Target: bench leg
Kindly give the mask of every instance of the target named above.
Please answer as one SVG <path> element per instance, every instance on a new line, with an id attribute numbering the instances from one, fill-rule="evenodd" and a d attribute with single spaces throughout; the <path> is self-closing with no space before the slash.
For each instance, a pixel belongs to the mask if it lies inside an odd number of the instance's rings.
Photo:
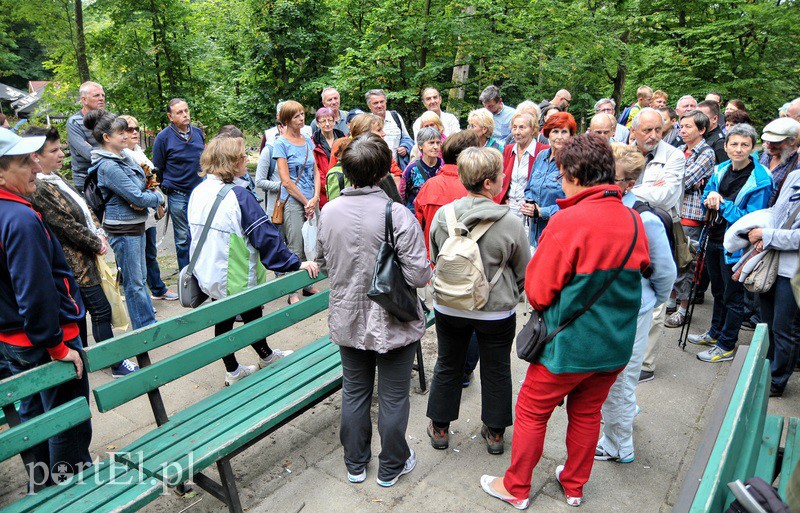
<path id="1" fill-rule="evenodd" d="M 243 511 L 237 489 L 234 476 L 229 459 L 223 459 L 217 462 L 217 466 L 221 481 L 222 487 L 225 493 L 225 501 L 230 513 L 243 513 Z"/>
<path id="2" fill-rule="evenodd" d="M 418 371 L 418 375 L 419 379 L 421 392 L 424 393 L 427 391 L 426 379 L 424 367 L 422 345 L 421 340 L 417 342 L 416 358 L 417 362 L 416 367 Z"/>

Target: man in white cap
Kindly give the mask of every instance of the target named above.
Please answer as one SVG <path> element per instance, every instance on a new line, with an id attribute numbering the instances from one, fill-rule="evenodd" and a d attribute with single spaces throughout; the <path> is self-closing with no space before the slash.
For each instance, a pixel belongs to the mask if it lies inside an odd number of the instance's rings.
<path id="1" fill-rule="evenodd" d="M 45 144 L 45 136 L 21 138 L 7 129 L 0 128 L 0 273 L 0 358 L 13 376 L 55 360 L 70 362 L 75 368 L 77 377 L 40 393 L 21 399 L 19 414 L 22 423 L 81 396 L 89 401 L 89 385 L 79 352 L 81 342 L 78 323 L 86 314 L 77 284 L 58 241 L 27 199 L 36 189 L 36 174 L 41 168 L 31 155 Z M 90 463 L 91 424 L 86 420 L 31 450 L 34 462 L 30 478 L 38 484 L 52 483 L 47 477 L 47 471 L 53 472 L 55 465 L 67 465 L 74 469 Z M 44 477 L 37 475 L 46 469 Z"/>
<path id="2" fill-rule="evenodd" d="M 785 179 L 790 172 L 798 167 L 798 151 L 800 127 L 800 123 L 789 117 L 784 117 L 772 121 L 764 127 L 761 138 L 764 143 L 764 151 L 759 162 L 772 172 L 775 188 L 768 204 L 771 208 L 775 204 Z"/>

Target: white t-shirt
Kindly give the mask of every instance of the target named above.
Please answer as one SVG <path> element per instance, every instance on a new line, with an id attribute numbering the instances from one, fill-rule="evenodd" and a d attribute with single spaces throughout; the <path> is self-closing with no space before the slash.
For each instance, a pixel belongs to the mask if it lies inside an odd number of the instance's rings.
<path id="1" fill-rule="evenodd" d="M 533 160 L 533 152 L 535 149 L 535 142 L 532 141 L 525 150 L 521 159 L 518 158 L 517 153 L 518 145 L 515 144 L 512 151 L 514 165 L 512 169 L 512 174 L 509 189 L 508 198 L 510 210 L 519 218 L 523 218 L 523 214 L 520 213 L 520 206 L 525 200 L 524 192 L 529 178 L 529 159 Z"/>
<path id="2" fill-rule="evenodd" d="M 453 134 L 460 131 L 460 124 L 458 118 L 452 114 L 442 111 L 439 117 L 444 127 L 444 135 L 448 137 Z M 414 121 L 413 127 L 414 139 L 416 143 L 417 136 L 420 130 L 421 122 L 421 116 Z"/>

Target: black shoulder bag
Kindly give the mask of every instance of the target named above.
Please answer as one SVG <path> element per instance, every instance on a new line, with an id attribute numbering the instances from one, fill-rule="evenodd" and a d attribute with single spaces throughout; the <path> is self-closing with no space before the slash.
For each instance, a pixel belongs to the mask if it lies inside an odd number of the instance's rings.
<path id="1" fill-rule="evenodd" d="M 617 278 L 631 256 L 638 238 L 638 224 L 633 210 L 629 209 L 634 225 L 634 235 L 633 240 L 621 265 L 615 269 L 614 273 L 604 284 L 583 308 L 573 314 L 570 318 L 551 333 L 547 333 L 543 312 L 535 310 L 531 313 L 531 318 L 524 326 L 517 337 L 516 344 L 518 357 L 530 363 L 537 363 L 546 345 L 551 341 L 564 329 L 589 310 L 594 303 L 599 299 Z"/>
<path id="2" fill-rule="evenodd" d="M 419 302 L 415 291 L 406 282 L 396 253 L 392 219 L 392 207 L 393 201 L 389 200 L 386 205 L 385 220 L 385 237 L 379 249 L 372 281 L 367 296 L 403 323 L 419 319 L 418 306 Z"/>

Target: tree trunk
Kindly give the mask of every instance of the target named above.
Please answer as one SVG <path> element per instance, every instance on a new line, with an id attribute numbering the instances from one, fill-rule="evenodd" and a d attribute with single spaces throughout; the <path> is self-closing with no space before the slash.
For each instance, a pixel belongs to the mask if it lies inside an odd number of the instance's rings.
<path id="1" fill-rule="evenodd" d="M 468 55 L 465 55 L 464 45 L 459 35 L 459 45 L 456 52 L 455 63 L 452 74 L 452 82 L 454 87 L 449 90 L 449 98 L 464 100 L 465 93 L 463 85 L 468 81 L 470 68 L 469 64 L 458 65 L 459 62 L 469 62 Z M 467 6 L 464 11 L 467 15 L 475 15 L 475 6 Z"/>
<path id="2" fill-rule="evenodd" d="M 616 103 L 617 107 L 617 114 L 621 114 L 625 107 L 622 102 L 626 77 L 628 69 L 627 60 L 627 51 L 621 57 L 617 67 L 617 71 L 613 81 L 613 90 L 612 97 Z M 627 45 L 629 41 L 630 31 L 626 30 L 620 37 L 621 42 Z"/>
<path id="3" fill-rule="evenodd" d="M 76 58 L 79 76 L 82 83 L 90 80 L 90 75 L 86 51 L 82 6 L 82 0 L 74 0 L 74 8 L 76 31 Z"/>

